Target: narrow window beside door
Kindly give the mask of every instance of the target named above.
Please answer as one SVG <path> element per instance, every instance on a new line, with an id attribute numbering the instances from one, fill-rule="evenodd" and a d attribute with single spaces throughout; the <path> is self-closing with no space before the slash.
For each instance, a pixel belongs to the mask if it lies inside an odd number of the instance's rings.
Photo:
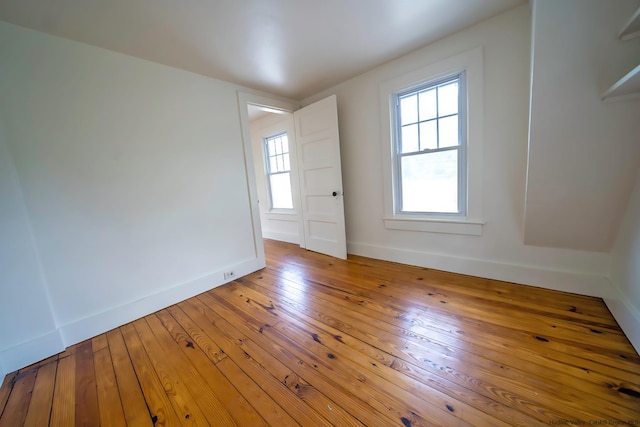
<path id="1" fill-rule="evenodd" d="M 265 143 L 266 165 L 270 198 L 270 206 L 272 210 L 278 210 L 282 209 L 289 210 L 293 209 L 293 203 L 291 181 L 289 147 L 287 133 L 282 133 L 277 135 L 265 138 Z"/>

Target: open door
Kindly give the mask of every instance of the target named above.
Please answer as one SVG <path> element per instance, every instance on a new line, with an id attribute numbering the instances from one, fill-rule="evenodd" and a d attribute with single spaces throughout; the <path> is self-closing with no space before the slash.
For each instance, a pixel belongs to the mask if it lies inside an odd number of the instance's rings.
<path id="1" fill-rule="evenodd" d="M 300 195 L 304 238 L 302 240 L 306 249 L 343 259 L 347 258 L 343 195 L 336 95 L 329 97 L 294 112 Z"/>

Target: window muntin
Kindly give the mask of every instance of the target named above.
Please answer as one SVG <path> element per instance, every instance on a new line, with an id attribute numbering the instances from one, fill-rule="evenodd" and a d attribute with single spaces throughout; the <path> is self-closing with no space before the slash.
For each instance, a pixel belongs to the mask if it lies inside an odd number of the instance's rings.
<path id="1" fill-rule="evenodd" d="M 396 122 L 395 167 L 397 188 L 395 210 L 399 213 L 418 213 L 427 214 L 466 215 L 466 172 L 465 73 L 462 72 L 412 89 L 396 93 Z"/>
<path id="2" fill-rule="evenodd" d="M 287 132 L 265 138 L 265 150 L 269 192 L 271 209 L 293 209 L 293 202 L 291 182 L 291 171 L 289 145 L 288 141 Z"/>

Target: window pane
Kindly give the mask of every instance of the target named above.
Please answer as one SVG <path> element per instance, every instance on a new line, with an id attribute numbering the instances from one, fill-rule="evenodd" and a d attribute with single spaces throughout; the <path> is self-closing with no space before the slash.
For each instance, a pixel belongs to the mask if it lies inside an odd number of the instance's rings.
<path id="1" fill-rule="evenodd" d="M 458 149 L 445 151 L 402 157 L 401 162 L 402 196 L 402 205 L 401 210 L 407 212 L 425 212 L 458 213 Z"/>
<path id="2" fill-rule="evenodd" d="M 419 115 L 421 121 L 427 120 L 435 118 L 437 114 L 436 103 L 436 92 L 435 88 L 427 91 L 421 92 L 419 95 Z"/>
<path id="3" fill-rule="evenodd" d="M 420 150 L 430 149 L 434 149 L 438 148 L 437 141 L 437 120 L 431 120 L 431 121 L 420 123 Z"/>
<path id="4" fill-rule="evenodd" d="M 276 157 L 270 157 L 269 160 L 269 171 L 270 173 L 277 172 L 277 162 Z"/>
<path id="5" fill-rule="evenodd" d="M 293 207 L 290 174 L 288 173 L 280 173 L 282 174 L 270 175 L 270 184 L 272 204 L 272 209 L 292 209 Z"/>
<path id="6" fill-rule="evenodd" d="M 270 139 L 268 140 L 267 141 L 267 152 L 268 156 L 273 156 L 275 153 L 275 144 L 274 140 Z"/>
<path id="7" fill-rule="evenodd" d="M 458 133 L 459 128 L 458 119 L 459 115 L 454 115 L 443 119 L 439 119 L 439 138 L 440 148 L 454 146 L 459 145 L 459 137 Z"/>
<path id="8" fill-rule="evenodd" d="M 401 98 L 400 103 L 401 121 L 401 125 L 404 125 L 417 122 L 418 118 L 417 114 L 418 112 L 417 97 L 415 94 L 407 97 Z"/>
<path id="9" fill-rule="evenodd" d="M 458 81 L 438 87 L 438 116 L 441 117 L 446 115 L 455 114 L 458 112 Z"/>
<path id="10" fill-rule="evenodd" d="M 277 161 L 277 170 L 271 172 L 279 172 L 283 171 L 284 166 L 283 162 L 282 155 L 278 155 L 277 157 L 276 155 Z"/>
<path id="11" fill-rule="evenodd" d="M 402 127 L 401 144 L 401 153 L 409 153 L 419 151 L 418 136 L 418 127 L 417 123 L 409 126 Z"/>
<path id="12" fill-rule="evenodd" d="M 281 137 L 282 139 L 283 152 L 288 153 L 289 151 L 288 139 L 287 135 L 284 135 Z"/>
<path id="13" fill-rule="evenodd" d="M 282 147 L 281 140 L 278 138 L 274 140 L 275 144 L 275 154 L 281 154 L 282 152 Z"/>
<path id="14" fill-rule="evenodd" d="M 290 160 L 289 155 L 288 153 L 283 155 L 284 161 L 284 170 L 286 171 L 290 171 Z"/>

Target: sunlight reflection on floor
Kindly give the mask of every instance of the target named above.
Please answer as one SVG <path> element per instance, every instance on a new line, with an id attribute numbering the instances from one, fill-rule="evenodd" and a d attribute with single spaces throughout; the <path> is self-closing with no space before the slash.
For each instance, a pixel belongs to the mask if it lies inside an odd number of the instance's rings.
<path id="1" fill-rule="evenodd" d="M 279 273 L 282 278 L 277 285 L 286 293 L 285 296 L 295 302 L 301 304 L 305 304 L 307 301 L 307 288 L 304 271 L 296 266 L 292 265 L 281 271 Z"/>

